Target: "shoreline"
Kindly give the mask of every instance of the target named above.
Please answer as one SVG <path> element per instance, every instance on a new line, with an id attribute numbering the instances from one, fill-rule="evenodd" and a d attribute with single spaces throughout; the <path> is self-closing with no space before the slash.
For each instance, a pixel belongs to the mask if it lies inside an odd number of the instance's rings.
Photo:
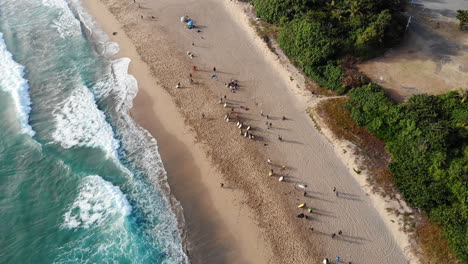
<path id="1" fill-rule="evenodd" d="M 131 110 L 130 114 L 138 124 L 150 132 L 157 141 L 158 151 L 161 156 L 168 178 L 171 194 L 182 204 L 185 226 L 184 234 L 187 253 L 192 263 L 201 263 L 205 261 L 216 263 L 226 263 L 230 262 L 247 263 L 246 259 L 253 260 L 253 263 L 267 263 L 272 256 L 266 242 L 256 241 L 255 236 L 261 236 L 261 230 L 251 222 L 252 214 L 249 209 L 241 204 L 242 194 L 237 190 L 233 189 L 227 196 L 216 191 L 221 177 L 218 173 L 210 168 L 214 167 L 206 156 L 202 146 L 196 144 L 195 136 L 186 125 L 169 94 L 162 87 L 157 88 L 152 96 L 146 92 L 158 83 L 152 76 L 147 64 L 143 62 L 130 40 L 125 34 L 120 25 L 100 2 L 84 0 L 83 3 L 88 13 L 94 17 L 102 30 L 106 33 L 111 41 L 119 44 L 119 51 L 116 58 L 126 57 L 130 58 L 129 74 L 133 75 L 138 81 L 138 92 L 133 102 L 134 106 Z M 221 210 L 232 213 L 220 215 Z M 111 34 L 118 31 L 117 37 Z M 149 111 L 151 119 L 146 117 Z M 230 229 L 229 225 L 237 227 Z M 208 193 L 210 197 L 203 196 Z M 182 169 L 179 163 L 183 163 Z"/>
<path id="2" fill-rule="evenodd" d="M 293 191 L 291 185 L 280 185 L 263 176 L 269 168 L 265 165 L 266 156 L 261 149 L 266 149 L 273 160 L 292 164 L 286 175 L 293 182 L 299 183 L 310 182 L 303 176 L 290 176 L 298 170 L 305 171 L 296 164 L 301 161 L 309 166 L 309 160 L 294 161 L 294 155 L 290 159 L 287 153 L 295 152 L 295 147 L 274 145 L 271 132 L 257 131 L 269 147 L 242 142 L 227 142 L 222 138 L 239 137 L 236 132 L 229 132 L 225 124 L 213 123 L 213 134 L 205 132 L 204 124 L 200 124 L 200 112 L 186 110 L 190 101 L 209 116 L 221 117 L 223 111 L 213 107 L 214 102 L 225 92 L 220 93 L 212 82 L 208 81 L 208 69 L 197 76 L 195 89 L 199 90 L 206 86 L 211 88 L 187 95 L 182 94 L 186 88 L 174 92 L 173 87 L 177 79 L 154 74 L 162 69 L 147 43 L 138 43 L 139 47 L 134 47 L 131 39 L 142 37 L 143 32 L 158 32 L 164 34 L 176 34 L 166 23 L 161 27 L 149 29 L 148 22 L 157 27 L 159 16 L 154 20 L 144 18 L 145 25 L 140 24 L 139 14 L 147 17 L 153 8 L 157 11 L 158 4 L 144 6 L 143 10 L 130 5 L 124 11 L 118 10 L 119 6 L 111 0 L 96 2 L 85 0 L 88 11 L 93 15 L 112 41 L 119 43 L 121 49 L 119 56 L 131 57 L 132 61 L 129 71 L 139 82 L 139 90 L 131 113 L 136 122 L 149 131 L 157 139 L 160 153 L 168 174 L 168 181 L 175 196 L 182 204 L 186 218 L 189 240 L 196 243 L 205 241 L 196 241 L 202 230 L 211 229 L 212 225 L 202 227 L 190 224 L 205 219 L 214 220 L 213 245 L 220 241 L 229 241 L 226 248 L 220 247 L 214 249 L 208 246 L 195 249 L 210 254 L 231 248 L 231 254 L 225 254 L 222 262 L 244 262 L 248 260 L 254 263 L 280 262 L 284 260 L 308 263 L 312 259 L 321 260 L 325 254 L 313 245 L 321 245 L 329 256 L 344 251 L 349 259 L 359 259 L 352 253 L 357 249 L 363 252 L 366 247 L 359 247 L 359 240 L 370 241 L 377 239 L 370 234 L 360 237 L 363 230 L 358 228 L 348 235 L 349 245 L 332 242 L 322 236 L 334 231 L 320 223 L 328 217 L 335 218 L 342 213 L 324 210 L 319 204 L 332 199 L 323 192 L 310 190 L 318 207 L 318 217 L 310 222 L 324 231 L 305 234 L 304 230 L 308 223 L 298 222 L 294 216 L 298 211 L 295 205 L 302 200 L 302 192 Z M 274 121 L 276 131 L 290 131 L 288 125 L 298 120 L 302 123 L 294 128 L 309 131 L 313 124 L 309 117 L 304 121 L 304 108 L 313 100 L 304 94 L 298 82 L 286 82 L 289 72 L 282 67 L 280 59 L 274 60 L 273 54 L 254 33 L 244 16 L 235 22 L 256 45 L 242 43 L 265 57 L 275 70 L 265 70 L 266 75 L 281 73 L 281 83 L 288 87 L 289 98 L 282 101 L 297 103 L 292 107 L 278 105 L 280 112 L 295 110 L 303 115 L 294 114 L 289 122 L 282 123 L 276 128 L 278 121 Z M 198 49 L 196 55 L 207 59 L 196 62 L 202 69 L 210 68 L 203 63 L 209 61 L 221 64 L 197 41 L 195 47 L 190 48 L 189 37 L 180 34 L 180 43 L 170 39 L 159 39 L 151 44 L 173 43 L 172 60 L 165 60 L 168 66 L 167 74 L 178 75 L 174 71 L 175 65 L 188 69 L 190 65 L 182 50 Z M 372 214 L 366 219 L 379 232 L 381 218 L 386 225 L 388 219 L 377 210 L 380 216 L 374 214 L 375 204 L 371 196 L 374 209 L 360 205 L 358 210 L 351 211 L 340 205 L 336 208 L 352 216 L 366 212 Z M 255 102 L 252 111 L 257 112 L 261 109 L 273 111 L 271 106 L 275 101 L 260 97 L 261 92 L 246 91 Z M 339 156 L 337 145 L 332 147 L 333 155 L 325 138 L 317 138 L 314 143 L 316 148 L 322 148 L 326 157 Z M 323 166 L 339 167 L 338 171 L 343 174 L 343 165 L 348 161 L 341 156 L 339 164 L 319 165 L 319 172 L 326 174 L 336 172 Z M 387 246 L 392 254 L 397 254 L 399 246 L 386 234 L 378 246 Z M 314 184 L 327 187 L 335 185 L 344 185 L 334 179 L 326 181 L 314 177 Z M 107 2 L 126 24 L 122 27 L 108 11 L 101 2 Z M 192 9 L 180 8 L 185 12 L 202 9 L 204 3 L 192 3 Z M 234 156 L 222 157 L 226 152 L 215 149 L 218 144 L 233 152 Z M 198 202 L 199 208 L 211 207 L 204 212 L 187 209 Z M 224 74 L 243 77 L 242 70 L 235 69 Z M 347 185 L 352 184 L 352 191 L 357 192 L 357 187 L 362 187 L 362 183 L 350 182 L 346 177 Z M 300 149 L 316 160 L 320 160 L 322 152 L 312 153 Z M 241 112 L 254 122 L 263 124 L 250 113 Z M 133 29 L 138 26 L 139 30 L 128 37 L 122 32 Z M 261 84 L 247 79 L 245 86 L 254 87 Z M 228 183 L 229 190 L 219 188 L 219 182 Z M 265 208 L 272 201 L 282 201 L 275 204 L 275 208 Z M 230 10 L 233 17 L 243 11 L 238 8 L 234 11 Z M 373 263 L 369 257 L 359 263 Z M 248 104 L 244 95 L 238 102 Z M 303 143 L 291 139 L 289 145 Z M 239 168 L 233 160 L 246 165 Z M 183 192 L 193 186 L 191 194 Z M 258 184 L 259 188 L 252 188 L 249 184 Z M 315 136 L 306 133 L 295 136 Z M 216 14 L 211 14 L 212 20 L 216 21 Z M 114 31 L 119 31 L 115 37 L 110 34 Z M 210 33 L 210 26 L 203 31 Z M 242 260 L 234 259 L 243 254 Z M 285 220 L 278 224 L 274 220 Z M 228 2 L 224 7 L 229 11 Z M 239 153 L 249 158 L 239 157 Z M 335 223 L 332 228 L 340 228 Z M 179 166 L 183 159 L 184 167 Z M 230 169 L 226 164 L 233 164 Z M 362 198 L 368 203 L 369 198 Z M 145 62 L 140 59 L 141 54 Z"/>

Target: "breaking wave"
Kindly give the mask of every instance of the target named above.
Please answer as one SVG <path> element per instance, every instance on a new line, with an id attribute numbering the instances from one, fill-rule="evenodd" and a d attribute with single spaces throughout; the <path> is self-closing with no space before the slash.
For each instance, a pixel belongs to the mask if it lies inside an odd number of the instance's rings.
<path id="1" fill-rule="evenodd" d="M 7 49 L 2 33 L 0 31 L 0 89 L 9 93 L 12 97 L 17 110 L 17 114 L 22 126 L 23 132 L 33 136 L 35 133 L 32 128 L 28 123 L 29 115 L 31 111 L 31 102 L 29 94 L 29 86 L 27 80 L 23 79 L 24 73 L 24 67 L 13 60 L 13 56 Z"/>

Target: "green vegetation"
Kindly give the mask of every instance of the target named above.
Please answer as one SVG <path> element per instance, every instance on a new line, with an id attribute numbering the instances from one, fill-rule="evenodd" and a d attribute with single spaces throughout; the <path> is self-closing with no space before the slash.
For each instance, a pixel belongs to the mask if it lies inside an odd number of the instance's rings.
<path id="1" fill-rule="evenodd" d="M 365 126 L 368 130 L 386 143 L 386 148 L 392 157 L 389 169 L 395 178 L 397 187 L 409 203 L 424 210 L 432 220 L 442 227 L 449 246 L 461 261 L 468 262 L 468 132 L 468 105 L 466 95 L 454 91 L 440 96 L 428 95 L 415 95 L 406 102 L 398 105 L 393 103 L 379 86 L 374 84 L 370 84 L 354 89 L 349 93 L 350 99 L 345 107 L 350 111 L 353 118 L 361 126 Z"/>
<path id="2" fill-rule="evenodd" d="M 378 85 L 373 84 L 354 66 L 359 59 L 366 59 L 381 54 L 385 49 L 395 45 L 402 39 L 406 20 L 402 14 L 405 0 L 252 0 L 258 16 L 268 22 L 278 26 L 278 43 L 294 64 L 302 68 L 304 72 L 322 86 L 326 87 L 338 94 L 343 94 L 349 91 L 349 101 L 334 101 L 322 107 L 327 111 L 340 112 L 337 106 L 343 103 L 356 123 L 384 142 L 392 160 L 388 167 L 394 179 L 392 179 L 385 167 L 376 180 L 386 182 L 386 190 L 394 182 L 407 202 L 423 210 L 432 221 L 440 226 L 443 230 L 430 235 L 431 230 L 440 230 L 436 227 L 426 223 L 416 232 L 426 251 L 432 257 L 442 258 L 449 255 L 449 251 L 441 246 L 446 242 L 457 258 L 468 264 L 468 104 L 467 93 L 450 92 L 440 96 L 424 95 L 415 95 L 402 104 L 395 104 Z M 352 137 L 351 130 L 365 138 L 367 131 L 361 131 L 345 114 L 336 120 L 336 130 L 346 136 Z M 461 28 L 468 24 L 468 11 L 459 10 L 457 17 L 460 21 Z"/>
<path id="3" fill-rule="evenodd" d="M 456 17 L 459 21 L 459 25 L 461 30 L 463 30 L 465 26 L 468 26 L 468 10 L 457 10 L 457 14 Z"/>
<path id="4" fill-rule="evenodd" d="M 306 74 L 323 86 L 333 90 L 338 94 L 343 94 L 350 88 L 355 86 L 351 83 L 343 82 L 347 72 L 343 64 L 342 58 L 348 56 L 358 57 L 364 59 L 378 55 L 386 48 L 393 46 L 403 37 L 405 19 L 401 12 L 404 6 L 403 1 L 373 0 L 252 0 L 258 16 L 270 23 L 280 26 L 278 34 L 278 42 L 281 48 L 290 56 L 294 63 L 302 68 Z"/>

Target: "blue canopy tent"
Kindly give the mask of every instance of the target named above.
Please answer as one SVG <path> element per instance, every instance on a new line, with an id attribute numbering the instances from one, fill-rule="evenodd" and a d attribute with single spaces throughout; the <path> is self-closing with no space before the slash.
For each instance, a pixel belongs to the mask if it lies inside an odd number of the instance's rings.
<path id="1" fill-rule="evenodd" d="M 186 25 L 187 25 L 187 28 L 191 30 L 195 27 L 194 22 L 193 20 L 189 20 Z"/>

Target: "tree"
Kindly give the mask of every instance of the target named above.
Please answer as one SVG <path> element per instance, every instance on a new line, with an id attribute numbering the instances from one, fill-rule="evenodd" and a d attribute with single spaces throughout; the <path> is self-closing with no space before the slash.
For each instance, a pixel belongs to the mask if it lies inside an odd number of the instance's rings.
<path id="1" fill-rule="evenodd" d="M 391 23 L 392 17 L 388 10 L 385 10 L 378 14 L 378 15 L 375 21 L 374 21 L 358 35 L 355 45 L 357 51 L 361 54 L 366 54 L 371 53 L 373 49 L 378 49 L 383 43 L 385 36 L 385 32 L 388 27 Z"/>
<path id="2" fill-rule="evenodd" d="M 307 21 L 300 19 L 294 19 L 288 23 L 282 28 L 279 30 L 278 41 L 282 49 L 289 55 L 295 57 L 301 66 L 313 66 L 326 63 L 327 59 L 334 55 L 337 42 L 336 40 L 329 36 L 325 29 L 321 25 L 320 23 Z"/>
<path id="3" fill-rule="evenodd" d="M 297 16 L 300 16 L 304 14 L 313 6 L 321 2 L 323 0 L 253 0 L 252 2 L 256 9 L 257 15 L 262 18 L 266 21 L 271 23 L 278 24 L 282 19 L 287 21 L 291 20 Z"/>
<path id="4" fill-rule="evenodd" d="M 457 10 L 457 14 L 456 17 L 459 21 L 460 30 L 463 30 L 466 25 L 468 25 L 468 10 Z"/>

